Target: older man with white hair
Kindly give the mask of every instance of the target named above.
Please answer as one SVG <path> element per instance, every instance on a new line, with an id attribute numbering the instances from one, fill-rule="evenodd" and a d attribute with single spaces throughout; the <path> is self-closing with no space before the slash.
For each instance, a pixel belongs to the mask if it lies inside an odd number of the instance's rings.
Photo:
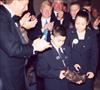
<path id="1" fill-rule="evenodd" d="M 63 5 L 65 1 L 63 0 L 54 0 L 52 5 L 53 7 L 52 17 L 56 19 L 54 20 L 57 21 L 58 26 L 59 24 L 64 26 L 66 30 L 68 29 L 71 18 L 70 14 L 66 12 L 64 12 L 63 7 Z"/>

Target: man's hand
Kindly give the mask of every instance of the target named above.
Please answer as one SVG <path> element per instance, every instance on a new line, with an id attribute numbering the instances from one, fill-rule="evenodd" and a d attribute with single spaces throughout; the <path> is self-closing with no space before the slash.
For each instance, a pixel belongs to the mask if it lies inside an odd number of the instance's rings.
<path id="1" fill-rule="evenodd" d="M 46 29 L 50 31 L 52 31 L 54 24 L 54 22 L 49 22 L 51 23 L 47 23 L 43 28 L 43 30 L 47 30 Z"/>
<path id="2" fill-rule="evenodd" d="M 31 17 L 30 13 L 26 13 L 20 20 L 20 24 L 22 28 L 23 27 L 26 29 L 30 29 L 35 27 L 37 23 L 37 20 L 35 16 L 33 14 Z"/>
<path id="3" fill-rule="evenodd" d="M 43 39 L 37 38 L 39 39 L 34 40 L 32 46 L 34 47 L 34 51 L 39 51 L 40 52 L 44 51 L 44 50 L 49 48 L 52 47 L 49 42 L 48 42 Z"/>
<path id="4" fill-rule="evenodd" d="M 99 15 L 93 23 L 93 25 L 94 29 L 99 26 L 100 22 L 100 17 Z"/>

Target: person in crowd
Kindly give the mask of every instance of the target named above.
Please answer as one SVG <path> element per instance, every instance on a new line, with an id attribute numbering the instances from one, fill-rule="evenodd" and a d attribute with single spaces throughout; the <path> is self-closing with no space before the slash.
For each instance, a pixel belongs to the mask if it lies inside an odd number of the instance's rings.
<path id="1" fill-rule="evenodd" d="M 52 32 L 51 39 L 52 48 L 47 50 L 44 52 L 39 54 L 39 61 L 37 63 L 37 73 L 39 76 L 44 78 L 44 82 L 45 90 L 69 90 L 68 87 L 68 80 L 66 79 L 65 78 L 64 72 L 65 73 L 67 69 L 68 64 L 69 65 L 71 57 L 71 52 L 69 44 L 67 43 L 66 32 L 63 26 L 59 25 L 61 26 L 55 26 Z"/>
<path id="2" fill-rule="evenodd" d="M 87 10 L 83 9 L 84 10 L 80 10 L 77 14 L 75 20 L 75 28 L 68 30 L 68 37 L 70 44 L 72 48 L 72 60 L 73 64 L 76 69 L 76 71 L 82 74 L 86 74 L 86 79 L 85 83 L 84 83 L 81 85 L 77 85 L 70 83 L 70 89 L 68 90 L 93 90 L 93 86 L 94 78 L 96 74 L 97 63 L 98 59 L 98 49 L 97 40 L 96 33 L 92 30 L 90 29 L 92 28 L 87 28 L 89 21 L 89 16 Z"/>
<path id="3" fill-rule="evenodd" d="M 67 3 L 63 3 L 63 10 L 64 12 L 68 12 L 68 4 Z"/>
<path id="4" fill-rule="evenodd" d="M 92 3 L 88 1 L 84 1 L 82 5 L 83 8 L 87 10 L 88 10 L 89 14 L 88 12 L 90 21 L 90 27 L 92 27 L 92 24 L 91 24 L 93 20 L 93 17 L 91 13 L 92 9 Z"/>
<path id="5" fill-rule="evenodd" d="M 76 15 L 80 9 L 80 4 L 76 1 L 71 3 L 69 8 L 69 12 L 71 16 L 71 21 L 69 27 L 69 28 L 73 28 L 75 23 L 75 19 Z"/>
<path id="6" fill-rule="evenodd" d="M 87 9 L 89 11 L 89 15 L 90 21 L 89 28 L 91 28 L 96 32 L 98 39 L 98 43 L 100 49 L 100 46 L 99 42 L 100 34 L 100 14 L 99 16 L 98 12 L 94 14 L 95 13 L 92 13 L 93 8 L 95 12 L 96 11 L 98 10 L 94 9 L 94 7 L 93 7 L 91 2 L 87 1 L 84 1 L 83 6 L 83 8 Z M 100 50 L 99 48 L 99 53 L 100 51 Z M 97 14 L 97 15 L 96 16 L 96 14 Z"/>
<path id="7" fill-rule="evenodd" d="M 53 8 L 52 14 L 51 17 L 54 18 L 55 21 L 57 21 L 57 25 L 63 25 L 65 28 L 67 30 L 69 26 L 71 18 L 70 14 L 68 12 L 64 12 L 63 8 L 64 4 L 63 6 L 64 2 L 63 0 L 54 0 L 52 4 Z M 67 23 L 66 24 L 66 22 L 67 22 Z"/>
<path id="8" fill-rule="evenodd" d="M 99 43 L 100 37 L 100 15 L 97 9 L 96 8 L 92 8 L 92 13 L 94 20 L 94 21 L 93 23 L 94 27 L 98 28 L 95 30 L 97 35 L 98 41 L 99 53 L 99 59 L 97 60 L 99 60 L 98 64 L 98 68 L 100 71 L 100 63 L 99 65 L 100 61 L 100 41 Z"/>
<path id="9" fill-rule="evenodd" d="M 89 10 L 87 11 L 91 13 L 92 9 L 92 3 L 89 1 L 87 1 L 85 0 L 82 5 L 83 8 Z"/>
<path id="10" fill-rule="evenodd" d="M 23 24 L 21 25 L 15 22 L 13 17 L 16 15 L 19 16 L 21 16 L 24 11 L 28 9 L 27 7 L 29 0 L 2 0 L 2 5 L 0 5 L 0 76 L 2 84 L 2 90 L 27 90 L 26 84 L 25 81 L 25 65 L 26 59 L 30 57 L 31 55 L 35 53 L 35 51 L 42 51 L 50 47 L 51 47 L 49 43 L 44 40 L 43 40 L 39 38 L 35 40 L 32 42 L 27 38 L 26 34 L 22 32 L 22 27 L 23 29 L 26 24 Z M 28 21 L 31 21 L 29 20 L 28 19 L 27 23 L 30 24 Z"/>
<path id="11" fill-rule="evenodd" d="M 89 25 L 89 28 L 93 28 L 91 29 L 95 30 L 95 31 L 98 35 L 99 31 L 99 26 L 100 22 L 99 19 L 99 15 L 98 17 L 94 19 L 93 15 L 92 14 L 92 10 L 93 6 L 92 8 L 92 3 L 88 1 L 84 1 L 83 4 L 83 9 L 84 7 L 87 11 L 88 9 L 89 14 L 88 12 L 90 21 Z"/>
<path id="12" fill-rule="evenodd" d="M 97 10 L 94 6 L 92 9 L 92 13 L 91 11 L 93 17 L 96 18 L 100 15 L 99 10 L 98 12 L 98 8 Z"/>
<path id="13" fill-rule="evenodd" d="M 37 18 L 38 22 L 36 26 L 33 31 L 34 37 L 34 38 L 41 37 L 42 38 L 42 36 L 44 37 L 43 38 L 46 37 L 44 38 L 48 41 L 50 41 L 50 33 L 52 32 L 53 24 L 54 26 L 54 21 L 52 17 L 51 16 L 52 8 L 51 3 L 47 0 L 46 0 L 42 2 L 40 9 L 40 13 Z M 48 34 L 46 35 L 45 34 L 46 32 Z M 46 36 L 44 36 L 43 35 L 44 35 Z"/>

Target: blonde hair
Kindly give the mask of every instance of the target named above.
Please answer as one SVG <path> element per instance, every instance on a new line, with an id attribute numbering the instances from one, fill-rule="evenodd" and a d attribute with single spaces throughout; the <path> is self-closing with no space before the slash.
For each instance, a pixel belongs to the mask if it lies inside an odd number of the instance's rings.
<path id="1" fill-rule="evenodd" d="M 51 7 L 52 9 L 52 5 L 51 2 L 50 2 L 47 0 L 46 0 L 42 2 L 41 5 L 40 10 L 42 10 L 46 5 Z"/>

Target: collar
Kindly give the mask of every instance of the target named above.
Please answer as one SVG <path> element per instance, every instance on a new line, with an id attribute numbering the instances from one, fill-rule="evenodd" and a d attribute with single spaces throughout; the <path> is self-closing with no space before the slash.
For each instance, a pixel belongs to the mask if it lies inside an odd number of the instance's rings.
<path id="1" fill-rule="evenodd" d="M 42 17 L 41 20 L 41 21 L 45 22 L 47 19 L 48 24 L 50 21 L 51 17 L 47 18 Z"/>
<path id="2" fill-rule="evenodd" d="M 56 11 L 54 11 L 54 12 L 54 13 L 56 17 L 58 12 Z"/>
<path id="3" fill-rule="evenodd" d="M 52 41 L 51 42 L 52 46 L 54 47 L 58 54 L 59 54 L 59 49 L 58 51 L 59 47 L 58 49 Z M 61 52 L 64 53 L 62 47 L 60 47 Z"/>

